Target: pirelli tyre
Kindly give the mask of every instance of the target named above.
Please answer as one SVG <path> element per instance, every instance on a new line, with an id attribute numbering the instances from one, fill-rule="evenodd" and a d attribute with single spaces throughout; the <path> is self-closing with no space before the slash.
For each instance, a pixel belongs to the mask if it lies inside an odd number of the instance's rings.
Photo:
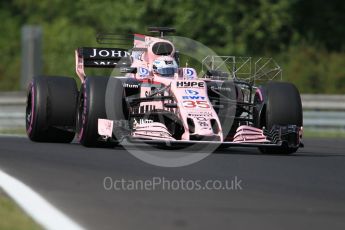
<path id="1" fill-rule="evenodd" d="M 36 76 L 29 85 L 27 93 L 26 116 L 26 131 L 30 140 L 38 142 L 53 142 L 68 143 L 72 141 L 75 135 L 74 129 L 75 127 L 75 119 L 76 105 L 78 94 L 76 83 L 73 78 L 56 76 Z"/>
<path id="2" fill-rule="evenodd" d="M 297 88 L 293 84 L 285 82 L 278 82 L 272 81 L 267 84 L 261 88 L 260 95 L 256 93 L 255 99 L 255 103 L 259 103 L 256 108 L 260 107 L 260 100 L 262 100 L 262 104 L 260 109 L 253 113 L 256 114 L 255 119 L 258 127 L 265 127 L 270 130 L 274 125 L 295 125 L 299 127 L 303 127 L 303 119 L 302 106 L 300 94 Z M 258 149 L 263 153 L 270 154 L 290 154 L 294 153 L 298 150 L 298 146 L 294 147 L 290 147 L 286 145 L 281 146 L 283 147 L 262 147 Z"/>
<path id="3" fill-rule="evenodd" d="M 125 104 L 125 89 L 121 80 L 113 77 L 87 77 L 85 82 L 81 86 L 78 102 L 77 117 L 77 136 L 80 143 L 87 147 L 113 147 L 117 145 L 120 138 L 120 136 L 113 133 L 112 138 L 106 141 L 98 134 L 98 119 L 108 119 L 114 121 L 114 127 L 117 125 L 118 121 L 126 121 L 128 118 L 128 110 Z M 138 90 L 139 86 L 135 89 Z"/>

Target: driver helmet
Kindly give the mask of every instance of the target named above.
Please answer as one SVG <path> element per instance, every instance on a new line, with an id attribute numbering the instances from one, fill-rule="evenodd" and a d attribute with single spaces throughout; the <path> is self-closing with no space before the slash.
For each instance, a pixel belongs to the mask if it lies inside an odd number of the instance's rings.
<path id="1" fill-rule="evenodd" d="M 159 75 L 163 77 L 172 77 L 178 70 L 178 66 L 176 62 L 173 57 L 168 56 L 164 56 L 156 59 L 153 63 L 153 64 L 152 68 L 154 73 Z"/>

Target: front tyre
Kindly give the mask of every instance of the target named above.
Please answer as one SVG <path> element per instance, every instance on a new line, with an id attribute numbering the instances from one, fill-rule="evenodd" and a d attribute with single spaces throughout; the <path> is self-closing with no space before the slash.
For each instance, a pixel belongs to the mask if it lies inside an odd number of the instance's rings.
<path id="1" fill-rule="evenodd" d="M 108 117 L 106 109 L 106 94 L 108 83 L 112 82 L 112 79 L 108 77 L 87 77 L 85 81 L 81 86 L 78 100 L 77 113 L 77 135 L 79 142 L 83 145 L 87 147 L 112 147 L 116 146 L 119 142 L 113 140 L 117 139 L 113 136 L 111 141 L 102 140 L 102 137 L 98 133 L 98 119 L 107 119 L 116 120 L 112 117 Z M 122 94 L 114 98 L 113 103 L 114 101 L 113 107 L 116 112 L 122 111 L 122 108 L 119 109 L 117 101 L 122 101 Z M 115 88 L 113 92 L 118 92 Z"/>
<path id="2" fill-rule="evenodd" d="M 298 127 L 303 127 L 303 116 L 301 99 L 300 94 L 298 90 L 293 84 L 284 82 L 275 82 L 273 81 L 262 87 L 262 93 L 256 96 L 255 101 L 257 102 L 261 100 L 257 96 L 263 97 L 263 105 L 258 119 L 257 120 L 257 126 L 261 128 L 266 127 L 269 131 L 275 125 L 284 126 L 291 125 L 295 125 Z M 299 146 L 294 145 L 294 143 L 290 144 L 288 139 L 288 141 L 283 142 L 283 146 L 279 147 L 260 147 L 259 149 L 262 153 L 269 154 L 291 154 L 297 151 Z"/>

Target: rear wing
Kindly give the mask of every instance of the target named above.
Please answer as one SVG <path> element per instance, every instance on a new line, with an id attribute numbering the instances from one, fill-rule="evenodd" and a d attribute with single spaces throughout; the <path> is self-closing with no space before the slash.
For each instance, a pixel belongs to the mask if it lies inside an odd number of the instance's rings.
<path id="1" fill-rule="evenodd" d="M 121 66 L 121 67 L 126 66 L 130 66 L 131 63 L 130 54 L 127 49 L 115 48 L 104 48 L 82 47 L 84 48 L 79 48 L 75 50 L 76 68 L 76 73 L 83 83 L 86 76 L 84 69 L 85 67 L 96 68 L 115 68 Z"/>

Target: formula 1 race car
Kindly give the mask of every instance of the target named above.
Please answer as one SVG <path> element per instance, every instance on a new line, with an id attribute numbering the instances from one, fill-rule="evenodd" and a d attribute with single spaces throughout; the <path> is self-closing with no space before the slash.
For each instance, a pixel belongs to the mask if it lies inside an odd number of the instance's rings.
<path id="1" fill-rule="evenodd" d="M 159 32 L 159 37 L 137 34 L 133 36 L 134 45 L 130 50 L 117 48 L 79 48 L 75 51 L 76 63 L 76 72 L 81 82 L 79 92 L 74 78 L 50 76 L 35 76 L 28 89 L 26 113 L 26 129 L 28 137 L 33 141 L 70 143 L 76 135 L 78 140 L 82 145 L 90 147 L 103 147 L 114 146 L 124 140 L 135 143 L 149 143 L 153 145 L 168 145 L 214 144 L 225 147 L 230 146 L 258 147 L 261 152 L 272 154 L 288 154 L 296 152 L 303 145 L 301 141 L 303 127 L 302 108 L 300 94 L 293 84 L 270 79 L 261 85 L 256 84 L 256 80 L 273 72 L 282 74 L 279 65 L 263 74 L 262 70 L 266 63 L 260 67 L 257 60 L 255 71 L 248 79 L 239 78 L 239 71 L 250 59 L 237 64 L 233 56 L 224 57 L 208 56 L 203 61 L 203 69 L 198 77 L 196 70 L 188 66 L 180 67 L 179 53 L 172 42 L 164 37 L 165 33 L 175 31 L 171 28 L 161 27 L 151 27 L 149 32 Z M 85 76 L 84 67 L 107 68 L 115 68 L 120 70 L 123 76 Z M 214 65 L 220 63 L 230 62 L 233 66 L 231 71 L 222 71 Z"/>

